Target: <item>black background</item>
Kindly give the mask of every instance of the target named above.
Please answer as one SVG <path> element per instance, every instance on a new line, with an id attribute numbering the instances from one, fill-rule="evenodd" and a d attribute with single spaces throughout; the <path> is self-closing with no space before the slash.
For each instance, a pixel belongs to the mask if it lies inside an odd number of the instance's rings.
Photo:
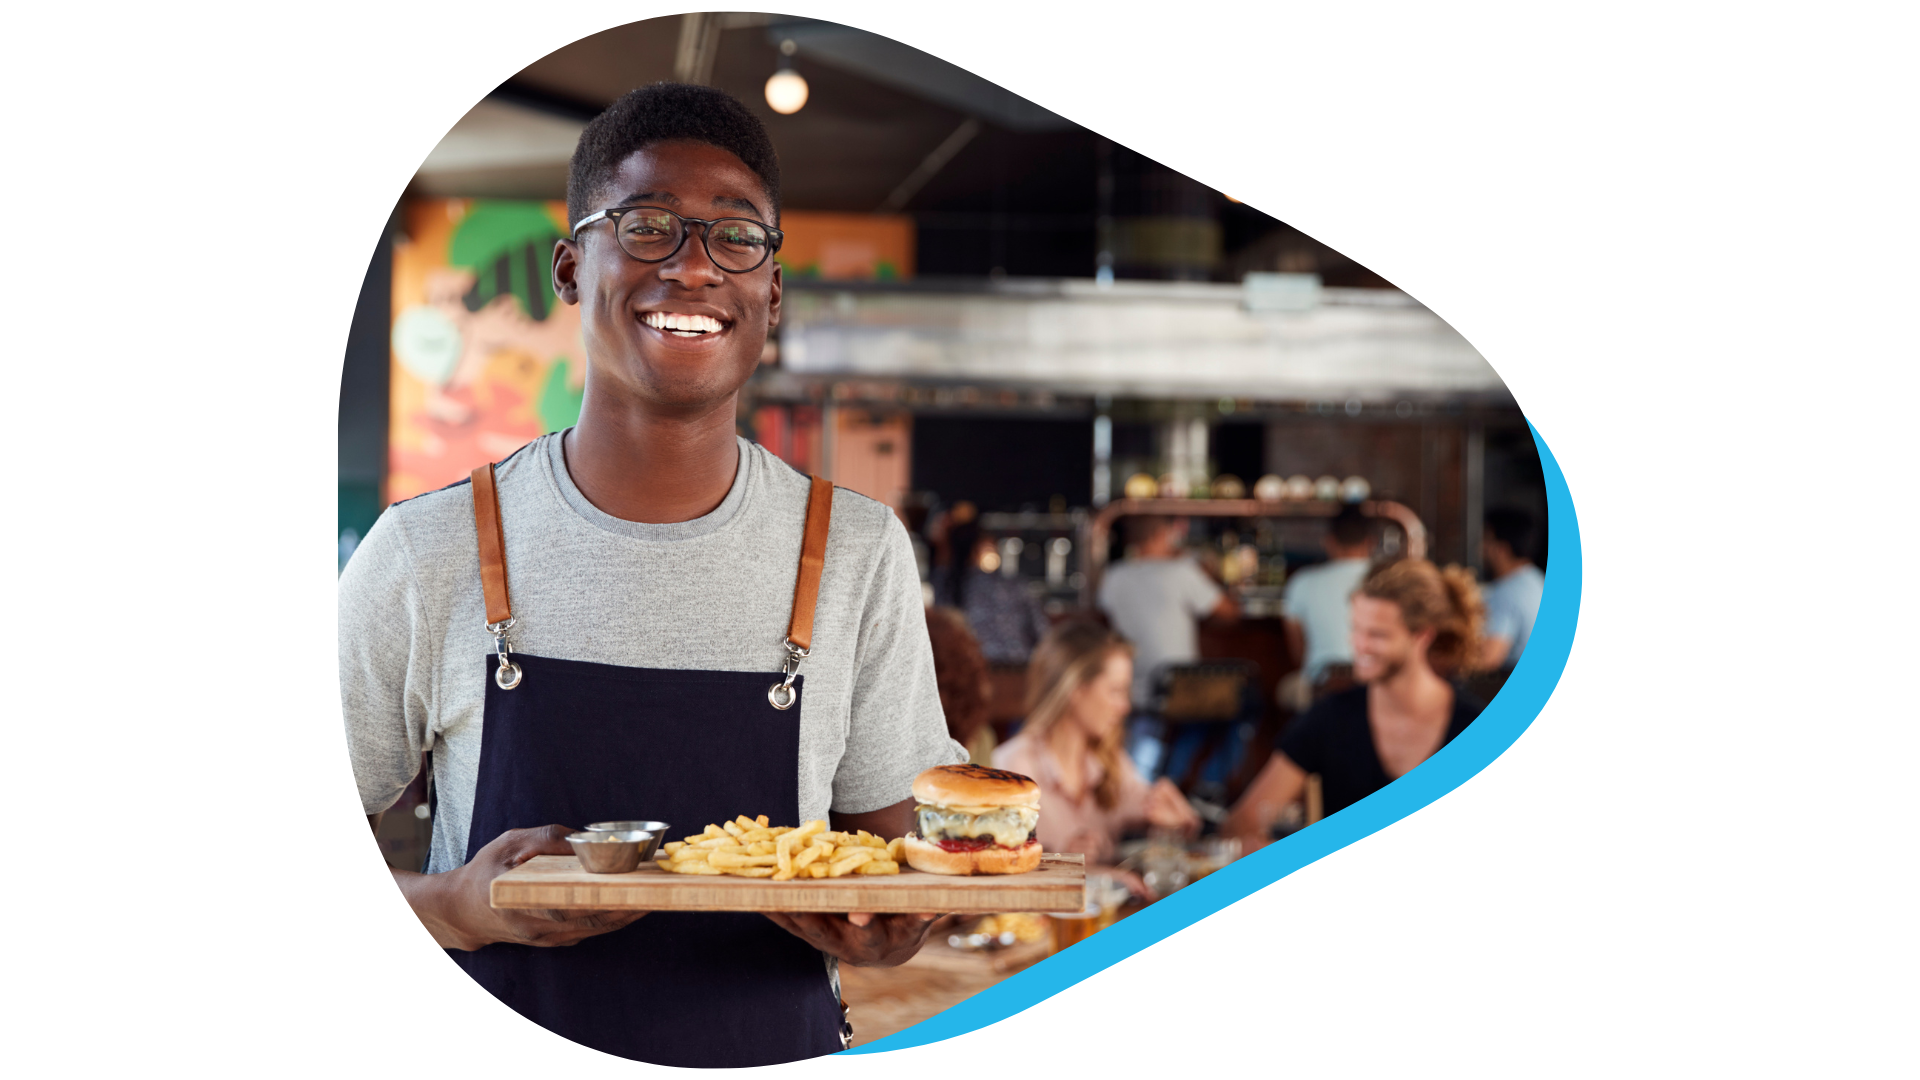
<path id="1" fill-rule="evenodd" d="M 1586 579 L 1578 639 L 1554 698 L 1514 748 L 1452 795 L 1015 1018 L 947 1044 L 856 1060 L 856 1068 L 940 1065 L 1130 1068 L 1166 1052 L 1185 1067 L 1222 1068 L 1249 1052 L 1260 1069 L 1300 1065 L 1329 1052 L 1358 1067 L 1400 1052 L 1463 1063 L 1526 1032 L 1590 1018 L 1585 1002 L 1621 969 L 1619 930 L 1635 907 L 1618 897 L 1647 883 L 1635 839 L 1655 827 L 1644 787 L 1613 750 L 1625 715 L 1596 638 L 1603 585 L 1596 380 L 1611 362 L 1594 251 L 1607 197 L 1584 162 L 1603 152 L 1630 153 L 1600 106 L 1495 52 L 1476 52 L 1420 27 L 1331 29 L 1318 53 L 1316 30 L 1277 15 L 1201 24 L 1194 34 L 1141 33 L 1147 22 L 1025 11 L 1017 15 L 953 15 L 938 22 L 815 11 L 936 53 L 1321 238 L 1438 310 L 1492 362 L 1551 446 L 1580 503 Z M 525 1057 L 549 1070 L 614 1064 L 517 1020 L 448 963 L 407 911 L 366 831 L 337 728 L 318 708 L 297 751 L 311 814 L 301 898 L 276 911 L 253 983 L 277 1021 L 263 1031 L 287 1061 L 426 1074 Z M 386 11 L 378 25 L 305 28 L 306 61 L 287 60 L 285 102 L 258 116 L 261 130 L 288 141 L 289 173 L 256 169 L 246 179 L 317 196 L 325 227 L 304 234 L 331 262 L 304 275 L 318 298 L 313 364 L 337 370 L 358 288 L 390 209 L 433 143 L 488 90 L 549 50 L 610 24 L 548 11 L 497 29 L 490 19 L 401 19 Z"/>
<path id="2" fill-rule="evenodd" d="M 915 490 L 937 492 L 945 503 L 968 499 L 984 511 L 1046 510 L 1052 495 L 1064 496 L 1068 506 L 1084 507 L 1092 501 L 1092 418 L 1034 418 L 920 415 L 913 422 L 912 485 Z"/>

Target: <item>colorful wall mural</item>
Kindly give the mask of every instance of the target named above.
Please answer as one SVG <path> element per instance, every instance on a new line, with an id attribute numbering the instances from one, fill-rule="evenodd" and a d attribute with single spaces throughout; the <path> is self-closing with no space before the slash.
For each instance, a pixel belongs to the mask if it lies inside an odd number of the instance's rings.
<path id="1" fill-rule="evenodd" d="M 455 198 L 410 200 L 403 209 L 404 234 L 394 246 L 390 428 L 385 503 L 406 499 L 460 481 L 481 463 L 500 460 L 535 437 L 573 425 L 579 414 L 586 371 L 577 308 L 559 302 L 552 292 L 550 270 L 553 242 L 564 235 L 565 203 Z M 835 280 L 901 280 L 914 275 L 914 235 L 911 217 L 792 211 L 782 218 L 788 237 L 779 259 L 796 277 Z M 799 422 L 799 440 L 783 429 L 776 445 L 799 458 L 819 457 L 818 432 Z"/>
<path id="2" fill-rule="evenodd" d="M 586 369 L 577 308 L 556 301 L 549 272 L 553 242 L 564 235 L 565 204 L 557 202 L 462 199 L 410 200 L 403 210 L 404 236 L 394 245 L 390 431 L 385 501 L 397 501 L 454 483 L 485 462 L 499 460 L 539 435 L 571 426 L 578 417 Z"/>

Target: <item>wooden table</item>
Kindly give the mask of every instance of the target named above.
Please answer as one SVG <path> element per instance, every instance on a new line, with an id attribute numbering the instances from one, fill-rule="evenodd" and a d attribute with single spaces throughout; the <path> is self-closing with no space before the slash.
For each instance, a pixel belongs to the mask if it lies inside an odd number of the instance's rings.
<path id="1" fill-rule="evenodd" d="M 840 968 L 842 994 L 850 1009 L 855 1045 L 866 1045 L 918 1023 L 973 996 L 1050 955 L 1050 943 L 1045 940 L 1030 944 L 1018 944 L 997 950 L 972 952 L 953 948 L 944 943 L 947 934 L 957 932 L 942 927 L 935 930 L 938 940 L 931 940 L 910 962 L 893 968 L 858 968 L 843 964 Z"/>
<path id="2" fill-rule="evenodd" d="M 855 1045 L 866 1045 L 925 1020 L 1051 956 L 1051 938 L 1028 944 L 1017 944 L 995 950 L 969 951 L 947 946 L 947 936 L 963 932 L 971 920 L 937 926 L 927 944 L 912 960 L 895 968 L 857 968 L 843 964 L 840 968 L 842 996 L 849 1006 Z M 1131 900 L 1118 912 L 1121 920 L 1146 905 Z"/>

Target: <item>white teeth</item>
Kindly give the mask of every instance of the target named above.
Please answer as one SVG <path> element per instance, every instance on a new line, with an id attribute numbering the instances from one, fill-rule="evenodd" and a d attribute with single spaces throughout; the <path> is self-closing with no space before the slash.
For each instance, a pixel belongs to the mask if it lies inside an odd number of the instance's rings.
<path id="1" fill-rule="evenodd" d="M 648 326 L 673 333 L 677 336 L 698 336 L 702 334 L 720 332 L 724 325 L 718 320 L 710 316 L 655 312 L 645 312 L 641 320 Z"/>

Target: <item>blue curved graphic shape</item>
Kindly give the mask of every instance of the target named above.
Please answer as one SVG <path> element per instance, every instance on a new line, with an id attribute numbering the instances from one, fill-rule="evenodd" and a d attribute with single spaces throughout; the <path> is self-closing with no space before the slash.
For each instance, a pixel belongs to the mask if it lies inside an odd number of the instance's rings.
<path id="1" fill-rule="evenodd" d="M 1581 545 L 1572 500 L 1562 472 L 1538 432 L 1533 430 L 1547 489 L 1550 549 L 1543 599 L 1526 649 L 1509 680 L 1475 722 L 1433 757 L 1381 791 L 1216 872 L 1062 952 L 929 1019 L 886 1038 L 844 1052 L 855 1054 L 894 1050 L 941 1041 L 991 1025 L 1032 1006 L 1311 863 L 1417 811 L 1471 778 L 1512 745 L 1544 707 L 1563 672 L 1574 638 L 1582 585 Z"/>

